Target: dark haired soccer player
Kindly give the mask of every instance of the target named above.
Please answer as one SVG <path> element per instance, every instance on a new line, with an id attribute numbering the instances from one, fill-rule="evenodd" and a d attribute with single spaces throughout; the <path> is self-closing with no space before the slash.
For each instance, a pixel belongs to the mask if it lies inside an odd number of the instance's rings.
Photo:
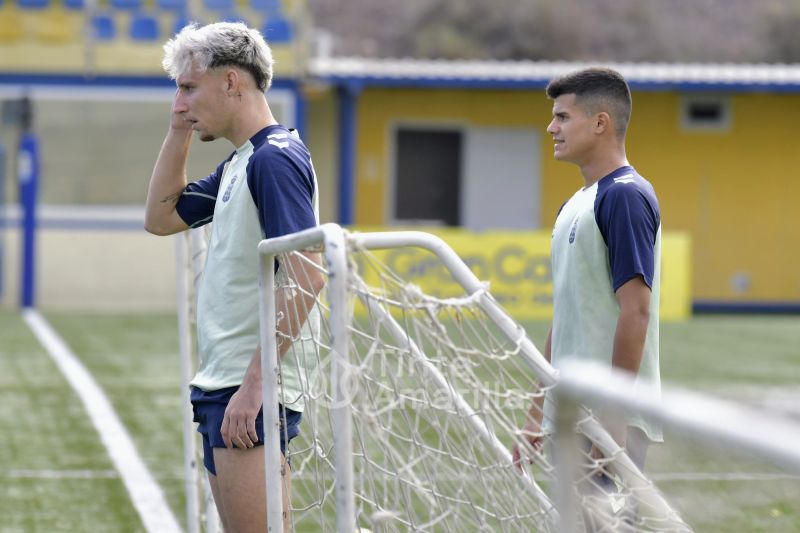
<path id="1" fill-rule="evenodd" d="M 631 112 L 631 94 L 626 80 L 613 69 L 589 68 L 551 80 L 546 89 L 547 96 L 553 100 L 552 119 L 547 129 L 553 139 L 555 159 L 578 165 L 584 184 L 559 210 L 552 234 L 553 322 L 545 343 L 544 356 L 557 368 L 570 358 L 594 361 L 625 371 L 636 377 L 636 386 L 660 392 L 659 349 L 659 306 L 661 227 L 659 206 L 654 189 L 627 161 L 625 139 Z M 649 443 L 662 440 L 661 428 L 640 416 L 634 416 L 622 422 L 605 419 L 606 427 L 620 445 L 626 447 L 632 460 L 641 470 Z M 551 423 L 554 410 L 549 396 L 532 404 L 522 433 L 531 447 L 540 448 L 543 434 L 552 428 L 541 426 Z M 515 444 L 513 457 L 516 464 L 524 452 Z"/>

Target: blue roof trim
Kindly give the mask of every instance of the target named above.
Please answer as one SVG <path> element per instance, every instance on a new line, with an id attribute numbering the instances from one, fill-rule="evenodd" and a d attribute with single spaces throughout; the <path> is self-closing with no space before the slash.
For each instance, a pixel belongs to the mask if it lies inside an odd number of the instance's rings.
<path id="1" fill-rule="evenodd" d="M 734 63 L 609 63 L 605 62 L 457 60 L 436 59 L 341 57 L 312 57 L 309 68 L 312 76 L 336 85 L 348 85 L 395 87 L 515 89 L 541 89 L 553 78 L 585 67 L 604 66 L 614 68 L 623 74 L 634 89 L 656 91 L 741 91 L 798 92 L 800 88 L 800 64 Z"/>
<path id="2" fill-rule="evenodd" d="M 90 77 L 72 74 L 11 73 L 0 73 L 0 84 L 11 85 L 28 85 L 63 86 L 80 86 L 98 88 L 110 88 L 121 87 L 170 88 L 175 86 L 175 82 L 165 76 L 107 75 L 101 75 Z M 298 85 L 297 80 L 287 79 L 273 79 L 273 87 L 284 89 L 296 89 Z"/>
<path id="3" fill-rule="evenodd" d="M 511 89 L 521 90 L 544 89 L 550 80 L 542 78 L 517 80 L 509 79 L 473 79 L 414 77 L 342 76 L 321 76 L 317 79 L 339 86 L 407 88 L 460 89 Z M 648 91 L 697 91 L 720 92 L 782 92 L 791 93 L 800 92 L 800 83 L 745 83 L 675 82 L 634 81 L 629 79 L 629 85 L 633 90 Z"/>
<path id="4" fill-rule="evenodd" d="M 646 91 L 695 91 L 718 92 L 768 92 L 791 93 L 800 92 L 800 83 L 722 83 L 700 82 L 684 82 L 680 83 L 670 82 L 644 82 L 635 80 L 628 83 L 632 89 Z"/>

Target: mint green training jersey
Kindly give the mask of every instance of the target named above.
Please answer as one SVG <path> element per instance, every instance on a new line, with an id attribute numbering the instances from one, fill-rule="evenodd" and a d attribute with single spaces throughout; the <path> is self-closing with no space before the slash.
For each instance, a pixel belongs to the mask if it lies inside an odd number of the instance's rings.
<path id="1" fill-rule="evenodd" d="M 611 367 L 614 338 L 620 311 L 615 294 L 618 288 L 638 275 L 651 288 L 650 315 L 642 360 L 635 385 L 660 395 L 659 344 L 659 311 L 661 256 L 661 223 L 659 206 L 653 187 L 629 165 L 616 170 L 589 187 L 577 191 L 561 208 L 554 226 L 551 246 L 554 313 L 551 336 L 551 362 L 556 369 L 570 359 L 590 360 Z M 628 423 L 643 430 L 652 441 L 662 441 L 661 427 L 641 416 L 632 416 Z M 549 394 L 545 403 L 545 423 L 551 423 L 555 411 Z"/>
<path id="2" fill-rule="evenodd" d="M 206 262 L 198 290 L 197 312 L 198 370 L 190 384 L 207 391 L 241 385 L 246 371 L 260 342 L 259 327 L 258 275 L 259 269 L 258 242 L 267 237 L 277 237 L 318 225 L 317 183 L 309 152 L 298 136 L 278 124 L 264 128 L 238 148 L 209 177 L 187 185 L 177 205 L 177 212 L 188 225 L 196 227 L 213 221 Z M 281 361 L 281 403 L 291 410 L 304 411 L 303 391 L 307 389 L 307 376 L 313 373 L 316 360 L 315 344 L 309 340 L 319 327 L 319 311 L 314 307 L 298 339 Z M 286 276 L 280 268 L 275 279 Z"/>

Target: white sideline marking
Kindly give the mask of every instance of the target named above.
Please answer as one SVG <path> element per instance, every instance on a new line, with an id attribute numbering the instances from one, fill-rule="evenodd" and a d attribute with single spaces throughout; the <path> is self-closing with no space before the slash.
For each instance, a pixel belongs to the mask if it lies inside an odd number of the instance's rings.
<path id="1" fill-rule="evenodd" d="M 147 531 L 151 533 L 169 533 L 181 531 L 176 519 L 166 502 L 161 488 L 154 480 L 138 453 L 129 434 L 117 416 L 111 404 L 102 389 L 65 343 L 37 311 L 27 308 L 21 313 L 24 319 L 80 398 L 93 424 L 97 430 L 115 468 L 118 472 Z"/>

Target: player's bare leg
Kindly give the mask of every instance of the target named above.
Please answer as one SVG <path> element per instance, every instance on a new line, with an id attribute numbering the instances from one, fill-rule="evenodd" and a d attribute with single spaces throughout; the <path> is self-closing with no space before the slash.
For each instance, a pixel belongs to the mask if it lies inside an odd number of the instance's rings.
<path id="1" fill-rule="evenodd" d="M 228 531 L 230 530 L 224 520 L 225 514 L 222 507 L 222 502 L 220 498 L 219 491 L 219 485 L 217 479 L 217 477 L 209 472 L 207 472 L 210 486 L 212 494 L 219 518 L 224 531 Z"/>
<path id="2" fill-rule="evenodd" d="M 266 529 L 267 518 L 264 455 L 263 447 L 245 449 L 214 448 L 214 459 L 217 472 L 215 499 L 225 528 L 226 533 L 263 533 Z M 290 468 L 284 458 L 282 469 L 284 531 L 288 532 L 289 523 L 288 516 L 288 502 L 291 479 Z"/>

